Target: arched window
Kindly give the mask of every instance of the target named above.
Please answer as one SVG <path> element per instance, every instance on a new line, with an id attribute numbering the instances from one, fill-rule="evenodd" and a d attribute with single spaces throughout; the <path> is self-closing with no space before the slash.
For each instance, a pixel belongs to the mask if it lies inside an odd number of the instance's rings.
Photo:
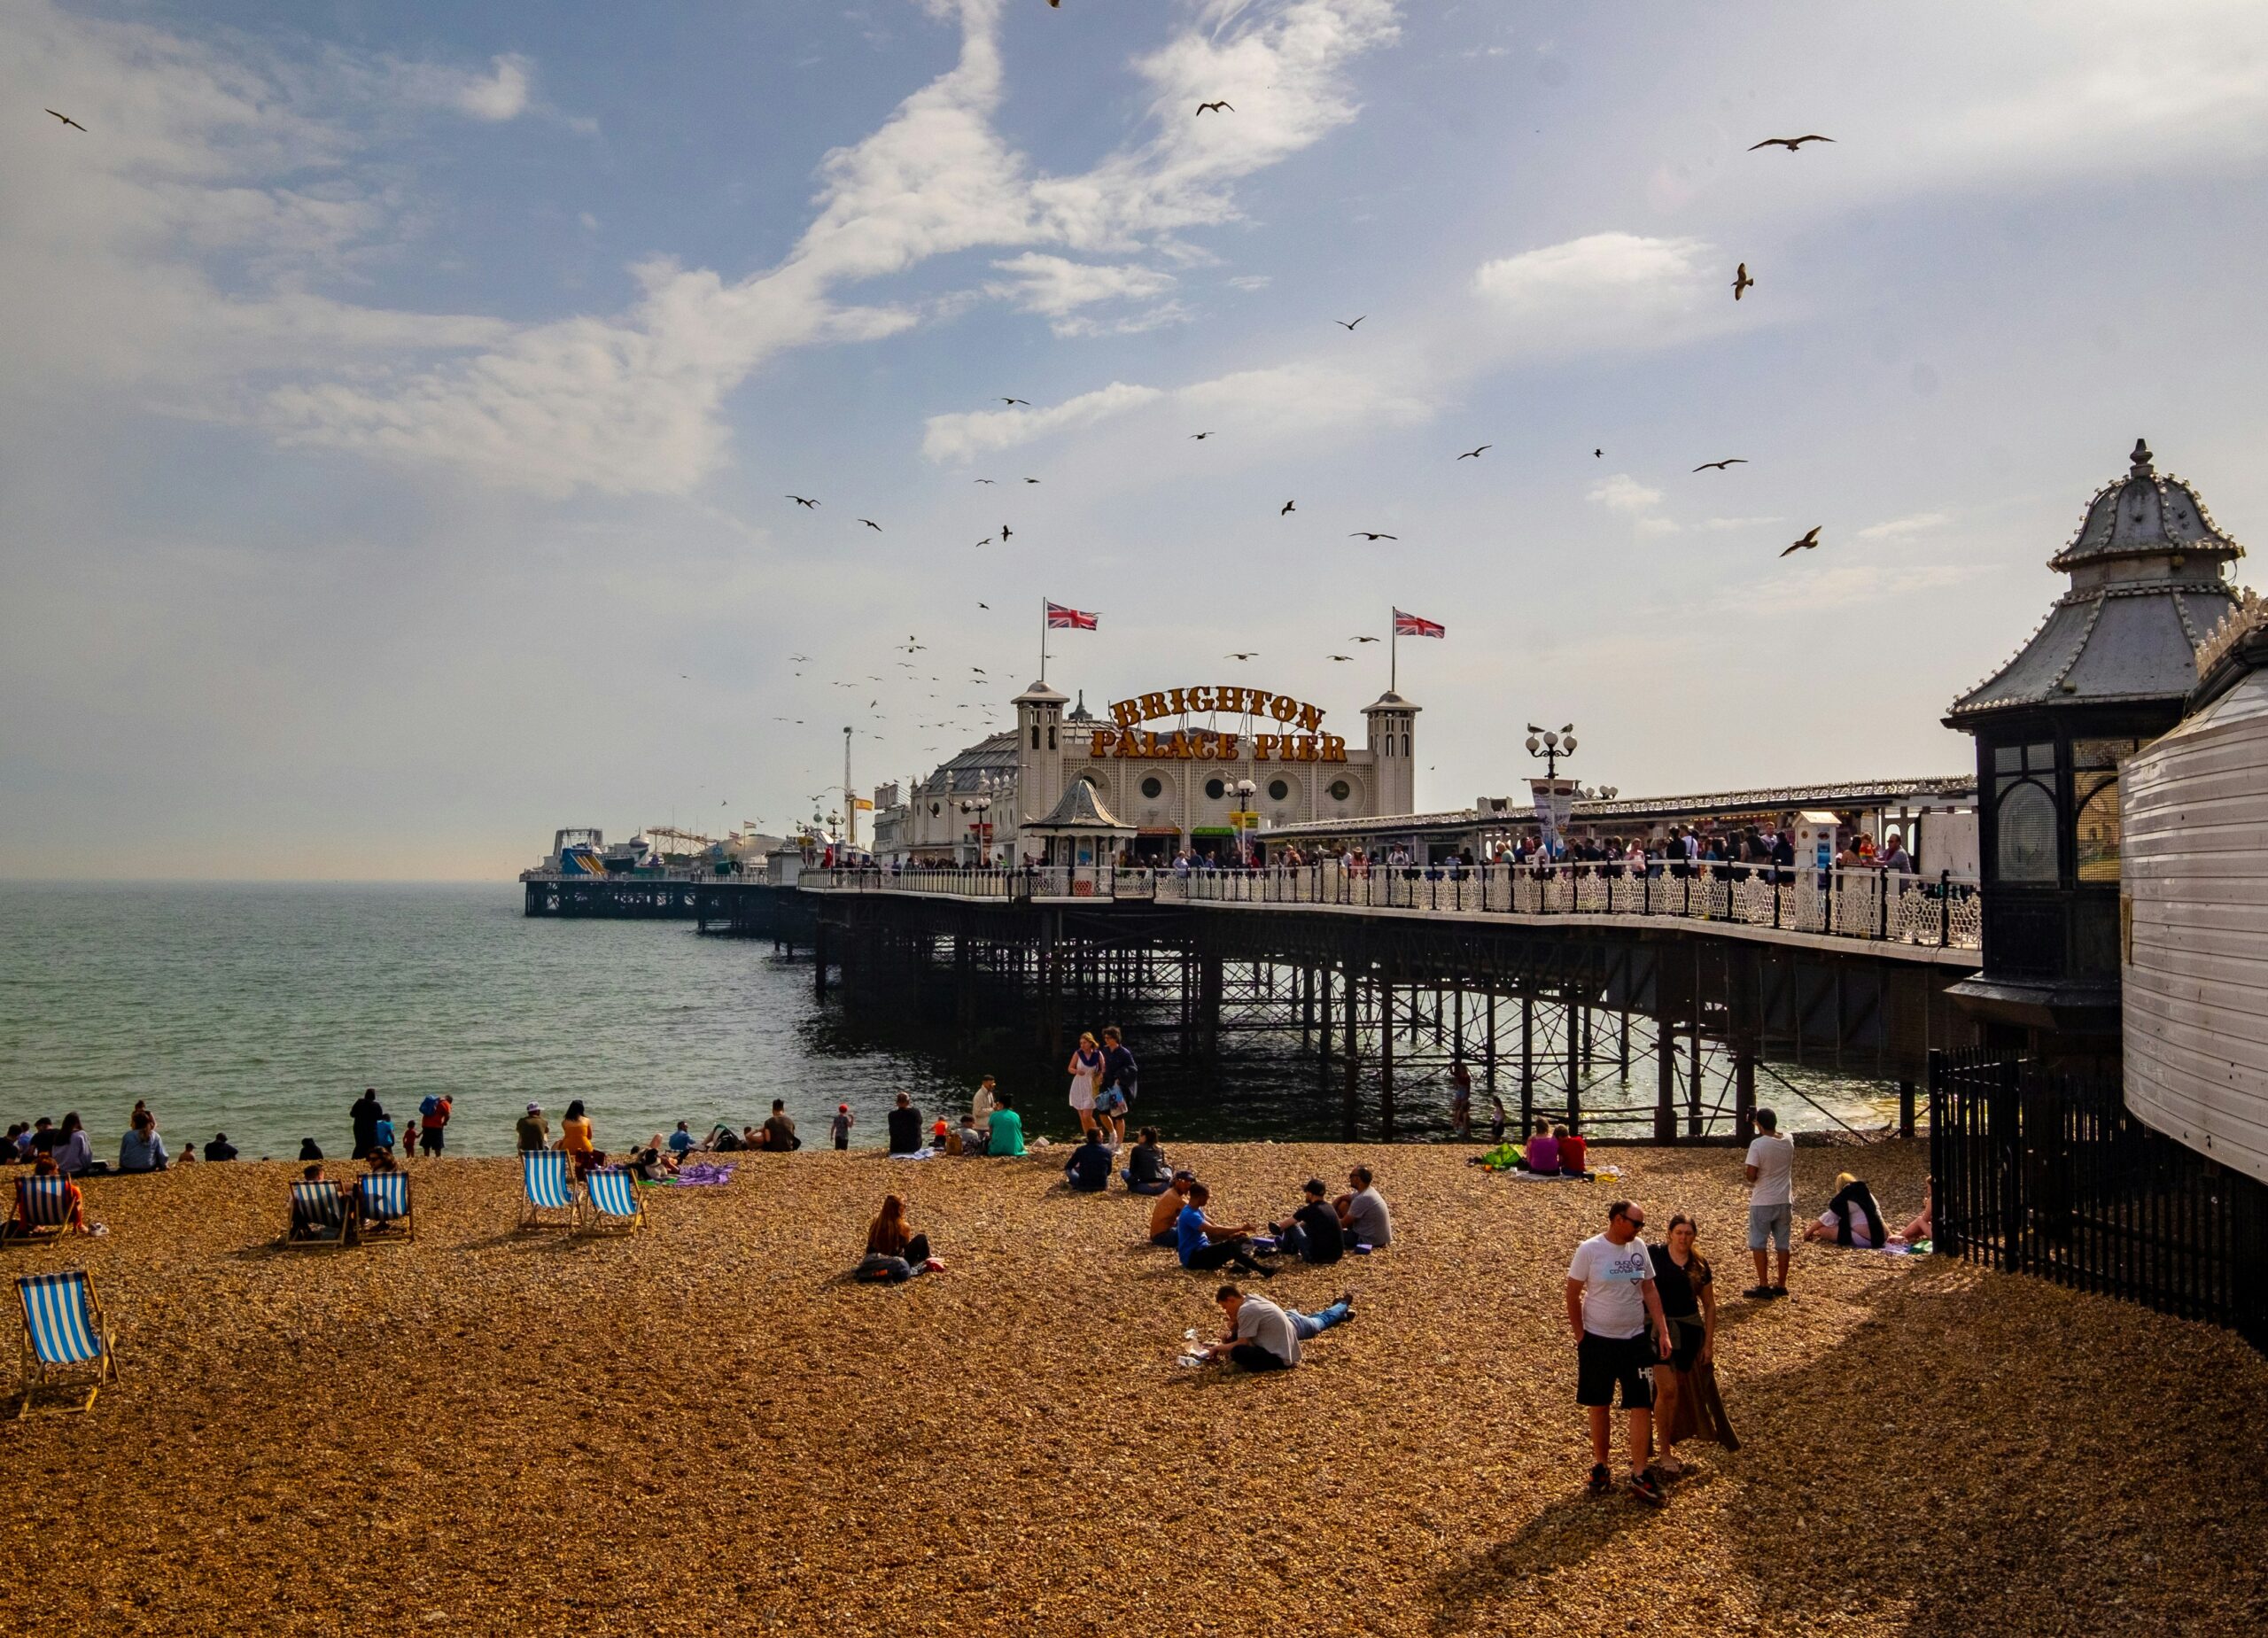
<path id="1" fill-rule="evenodd" d="M 1996 815 L 1998 879 L 2007 882 L 2054 882 L 2057 874 L 2054 801 L 2045 785 L 2026 780 L 2005 783 L 1999 797 Z"/>
<path id="2" fill-rule="evenodd" d="M 1352 788 L 1348 780 L 1341 779 L 1333 781 L 1328 788 L 1328 794 L 1333 801 L 1342 803 L 1348 801 L 1352 793 Z"/>
<path id="3" fill-rule="evenodd" d="M 1281 778 L 1270 781 L 1267 788 L 1270 798 L 1274 801 L 1282 802 L 1290 796 L 1290 785 Z"/>
<path id="4" fill-rule="evenodd" d="M 1031 749 L 1036 751 L 1040 749 L 1040 731 L 1038 724 L 1035 721 L 1030 729 L 1031 741 Z"/>
<path id="5" fill-rule="evenodd" d="M 1224 795 L 1226 788 L 1225 782 L 1217 777 L 1207 780 L 1203 788 L 1205 796 L 1211 800 L 1220 800 Z"/>
<path id="6" fill-rule="evenodd" d="M 2122 830 L 2119 775 L 2115 772 L 2106 775 L 2082 775 L 2080 788 L 2083 793 L 2076 825 L 2076 874 L 2081 881 L 2116 883 L 2119 880 Z"/>

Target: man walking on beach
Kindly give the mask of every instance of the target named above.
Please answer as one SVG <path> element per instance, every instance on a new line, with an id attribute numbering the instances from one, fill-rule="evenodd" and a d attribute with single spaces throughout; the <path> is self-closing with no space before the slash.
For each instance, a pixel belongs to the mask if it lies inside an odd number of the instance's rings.
<path id="1" fill-rule="evenodd" d="M 1610 1493 L 1611 1411 L 1618 1385 L 1627 1421 L 1631 1495 L 1651 1505 L 1660 1505 L 1665 1494 L 1647 1471 L 1651 1435 L 1652 1364 L 1670 1353 L 1670 1335 L 1655 1285 L 1651 1254 L 1638 1235 L 1645 1224 L 1642 1211 L 1628 1201 L 1611 1203 L 1605 1232 L 1581 1242 L 1569 1266 L 1565 1287 L 1567 1319 L 1578 1347 L 1578 1401 L 1588 1412 L 1594 1460 L 1588 1487 L 1595 1497 Z"/>
<path id="2" fill-rule="evenodd" d="M 1128 1107 L 1137 1091 L 1138 1067 L 1133 1053 L 1123 1044 L 1121 1031 L 1115 1025 L 1103 1030 L 1104 1063 L 1096 1087 L 1096 1114 L 1112 1123 L 1115 1144 L 1122 1145 Z"/>
<path id="3" fill-rule="evenodd" d="M 1751 1189 L 1748 1242 L 1752 1255 L 1757 1284 L 1743 1294 L 1756 1300 L 1786 1296 L 1793 1206 L 1792 1166 L 1795 1148 L 1791 1137 L 1777 1133 L 1775 1111 L 1759 1107 L 1753 1115 L 1759 1134 L 1746 1152 L 1744 1172 Z M 1767 1246 L 1776 1245 L 1776 1279 L 1767 1280 Z"/>
<path id="4" fill-rule="evenodd" d="M 419 1145 L 423 1153 L 431 1157 L 438 1158 L 443 1153 L 445 1144 L 445 1130 L 453 1113 L 453 1101 L 445 1094 L 429 1095 L 421 1104 L 420 1115 Z"/>

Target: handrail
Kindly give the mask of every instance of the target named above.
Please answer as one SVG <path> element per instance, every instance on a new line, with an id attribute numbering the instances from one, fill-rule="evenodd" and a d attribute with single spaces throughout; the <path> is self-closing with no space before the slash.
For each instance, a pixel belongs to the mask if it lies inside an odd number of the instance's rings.
<path id="1" fill-rule="evenodd" d="M 1311 865 L 1187 871 L 1114 866 L 890 870 L 877 868 L 804 872 L 797 884 L 811 891 L 932 895 L 969 899 L 1121 899 L 1200 904 L 1308 905 L 1437 912 L 1493 912 L 1532 916 L 1575 915 L 1714 922 L 1884 943 L 1974 950 L 1981 947 L 1982 913 L 1977 880 L 1944 871 L 1932 877 L 1873 866 L 1837 869 L 1722 862 L 1580 862 L 1542 865 L 1351 866 L 1325 860 Z"/>

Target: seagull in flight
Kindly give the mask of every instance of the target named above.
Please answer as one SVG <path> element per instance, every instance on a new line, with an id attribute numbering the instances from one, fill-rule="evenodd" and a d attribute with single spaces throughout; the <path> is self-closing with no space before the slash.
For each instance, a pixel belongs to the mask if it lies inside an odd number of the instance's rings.
<path id="1" fill-rule="evenodd" d="M 1202 440 L 1213 435 L 1210 431 L 1205 431 L 1195 434 L 1190 435 L 1192 439 Z"/>
<path id="2" fill-rule="evenodd" d="M 1035 477 L 1028 477 L 1022 481 L 1028 485 L 1037 485 L 1042 481 Z"/>
<path id="3" fill-rule="evenodd" d="M 84 133 L 87 128 L 70 117 L 58 111 L 50 108 L 43 110 L 58 120 L 64 125 Z"/>
<path id="4" fill-rule="evenodd" d="M 1018 398 L 1004 397 L 1002 401 L 1007 406 L 1021 405 L 1025 407 L 1031 407 L 1030 402 Z"/>
<path id="5" fill-rule="evenodd" d="M 1749 277 L 1744 261 L 1737 265 L 1736 278 L 1732 286 L 1736 301 L 1740 300 L 1745 290 L 1753 286 L 1755 281 Z"/>
<path id="6" fill-rule="evenodd" d="M 1816 142 L 1832 143 L 1836 139 L 1817 134 L 1809 134 L 1793 138 L 1768 138 L 1751 146 L 1750 151 L 1754 151 L 1768 146 L 1781 145 L 1792 153 L 1798 151 L 1803 144 Z"/>
<path id="7" fill-rule="evenodd" d="M 1279 511 L 1279 516 L 1291 514 L 1295 508 L 1295 504 L 1293 501 L 1287 500 Z"/>
<path id="8" fill-rule="evenodd" d="M 1242 661 L 1248 661 L 1257 656 L 1257 651 L 1247 651 L 1244 652 L 1232 652 L 1223 656 L 1234 660 Z"/>
<path id="9" fill-rule="evenodd" d="M 976 547 L 981 547 L 985 545 L 991 543 L 995 537 L 988 536 L 975 544 Z"/>
<path id="10" fill-rule="evenodd" d="M 1720 461 L 1704 463 L 1691 470 L 1696 473 L 1703 470 L 1723 470 L 1732 464 L 1744 464 L 1749 463 L 1745 458 L 1729 458 Z"/>
<path id="11" fill-rule="evenodd" d="M 788 656 L 792 663 L 809 663 L 810 656 L 798 654 L 794 654 Z"/>
<path id="12" fill-rule="evenodd" d="M 1004 543 L 1012 538 L 1012 532 L 1008 525 L 1004 524 L 999 532 L 999 538 Z"/>
<path id="13" fill-rule="evenodd" d="M 1349 538 L 1361 537 L 1373 542 L 1383 540 L 1398 540 L 1398 536 L 1377 532 L 1351 531 Z"/>
<path id="14" fill-rule="evenodd" d="M 985 485 L 992 485 L 997 481 L 985 477 L 978 477 L 973 480 L 975 484 Z"/>
<path id="15" fill-rule="evenodd" d="M 1814 526 L 1801 538 L 1783 550 L 1778 556 L 1784 558 L 1800 550 L 1815 549 L 1821 543 L 1819 540 L 1821 526 Z"/>
<path id="16" fill-rule="evenodd" d="M 1335 662 L 1345 662 L 1351 663 L 1353 656 L 1348 656 L 1333 654 L 1326 656 L 1330 660 Z"/>
<path id="17" fill-rule="evenodd" d="M 989 610 L 990 606 L 989 604 L 980 601 L 976 606 L 981 609 L 984 609 Z"/>
<path id="18" fill-rule="evenodd" d="M 1456 459 L 1461 460 L 1465 459 L 1477 458 L 1487 449 L 1494 446 L 1490 444 L 1484 444 L 1472 450 L 1459 454 Z"/>
<path id="19" fill-rule="evenodd" d="M 1355 635 L 1348 640 L 1357 644 L 1367 643 L 1373 643 L 1383 640 L 1373 635 Z"/>
<path id="20" fill-rule="evenodd" d="M 1223 111 L 1234 112 L 1233 106 L 1223 100 L 1199 104 L 1195 115 L 1200 116 L 1209 111 Z"/>
<path id="21" fill-rule="evenodd" d="M 1367 315 L 1359 315 L 1355 321 L 1332 321 L 1352 332 L 1360 322 L 1363 322 Z"/>
<path id="22" fill-rule="evenodd" d="M 881 525 L 868 519 L 861 518 L 857 520 L 869 528 L 881 532 Z"/>
<path id="23" fill-rule="evenodd" d="M 814 508 L 820 503 L 816 500 L 790 493 L 785 497 L 807 508 Z"/>

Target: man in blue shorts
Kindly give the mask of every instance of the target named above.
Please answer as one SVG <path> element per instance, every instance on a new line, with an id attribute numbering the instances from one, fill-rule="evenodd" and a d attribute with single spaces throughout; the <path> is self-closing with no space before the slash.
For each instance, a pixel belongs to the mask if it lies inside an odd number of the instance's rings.
<path id="1" fill-rule="evenodd" d="M 1743 1293 L 1751 1300 L 1786 1297 L 1794 1198 L 1791 1170 L 1796 1149 L 1791 1137 L 1776 1132 L 1776 1114 L 1769 1108 L 1758 1108 L 1752 1116 L 1759 1134 L 1746 1151 L 1744 1171 L 1751 1188 L 1747 1245 L 1752 1254 L 1757 1284 Z M 1767 1246 L 1776 1246 L 1776 1278 L 1767 1278 Z"/>

